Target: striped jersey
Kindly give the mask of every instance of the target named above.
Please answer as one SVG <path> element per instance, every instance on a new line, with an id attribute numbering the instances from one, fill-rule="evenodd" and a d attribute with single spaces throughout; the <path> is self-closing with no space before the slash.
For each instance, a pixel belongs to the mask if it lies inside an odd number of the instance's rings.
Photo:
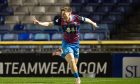
<path id="1" fill-rule="evenodd" d="M 80 35 L 80 24 L 84 22 L 85 22 L 85 18 L 77 15 L 73 15 L 73 13 L 70 17 L 70 21 L 68 22 L 63 19 L 64 18 L 58 15 L 59 16 L 55 16 L 54 21 L 54 25 L 56 25 L 61 26 L 61 27 L 63 31 L 63 36 L 65 41 L 69 43 L 75 43 L 79 41 Z"/>

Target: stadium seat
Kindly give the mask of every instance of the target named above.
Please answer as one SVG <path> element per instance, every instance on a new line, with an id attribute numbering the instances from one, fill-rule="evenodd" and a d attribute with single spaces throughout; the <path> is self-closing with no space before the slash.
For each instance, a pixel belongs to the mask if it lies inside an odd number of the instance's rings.
<path id="1" fill-rule="evenodd" d="M 24 0 L 23 3 L 23 5 L 30 6 L 38 5 L 38 0 Z"/>
<path id="2" fill-rule="evenodd" d="M 8 5 L 23 5 L 23 1 L 22 3 L 23 0 L 8 0 Z"/>
<path id="3" fill-rule="evenodd" d="M 96 33 L 85 33 L 83 37 L 84 40 L 98 40 L 99 39 L 99 35 Z"/>
<path id="4" fill-rule="evenodd" d="M 37 33 L 33 35 L 33 40 L 38 41 L 42 41 L 45 40 L 43 41 L 50 40 L 50 35 L 46 33 Z"/>
<path id="5" fill-rule="evenodd" d="M 44 29 L 39 27 L 41 26 L 40 25 L 36 25 L 27 23 L 26 22 L 24 30 L 29 31 L 40 31 Z"/>
<path id="6" fill-rule="evenodd" d="M 106 21 L 104 22 L 109 23 L 114 23 L 112 22 L 117 23 L 121 23 L 121 22 L 123 19 L 121 15 L 109 15 L 103 19 Z"/>
<path id="7" fill-rule="evenodd" d="M 5 17 L 4 16 L 0 16 L 0 25 L 3 25 L 5 22 Z"/>
<path id="8" fill-rule="evenodd" d="M 62 40 L 63 39 L 63 35 L 60 33 L 54 33 L 52 36 L 52 40 Z"/>
<path id="9" fill-rule="evenodd" d="M 112 8 L 112 6 L 100 6 L 95 10 L 94 14 L 103 14 L 103 15 L 109 12 Z"/>
<path id="10" fill-rule="evenodd" d="M 80 31 L 83 32 L 92 32 L 93 31 L 92 26 L 91 24 L 81 24 L 80 27 Z"/>
<path id="11" fill-rule="evenodd" d="M 99 28 L 99 29 L 103 29 L 108 30 L 109 29 L 108 24 L 98 24 Z"/>
<path id="12" fill-rule="evenodd" d="M 128 6 L 132 4 L 133 1 L 131 0 L 119 0 L 118 3 L 119 1 L 118 5 L 128 5 Z"/>
<path id="13" fill-rule="evenodd" d="M 5 16 L 9 15 L 13 15 L 13 11 L 14 12 L 12 8 L 11 7 L 8 7 L 0 9 L 0 15 Z"/>
<path id="14" fill-rule="evenodd" d="M 80 40 L 83 40 L 83 35 L 85 34 L 81 33 L 80 34 Z"/>
<path id="15" fill-rule="evenodd" d="M 6 0 L 0 0 L 0 8 L 4 8 L 8 6 L 8 1 Z"/>
<path id="16" fill-rule="evenodd" d="M 17 7 L 14 12 L 14 15 L 20 15 L 29 14 L 29 12 L 28 7 L 24 6 L 19 6 L 21 7 Z"/>
<path id="17" fill-rule="evenodd" d="M 112 6 L 117 4 L 117 0 L 103 0 L 103 5 L 109 5 L 107 6 L 111 5 Z"/>
<path id="18" fill-rule="evenodd" d="M 13 30 L 16 31 L 23 31 L 25 27 L 25 25 L 21 23 L 17 23 L 16 25 L 15 23 Z"/>
<path id="19" fill-rule="evenodd" d="M 131 8 L 128 6 L 117 6 L 117 7 L 113 9 L 110 13 L 111 14 L 125 14 L 129 13 L 130 10 L 131 12 Z"/>
<path id="20" fill-rule="evenodd" d="M 57 0 L 38 0 L 40 5 L 54 5 L 56 1 Z"/>
<path id="21" fill-rule="evenodd" d="M 3 36 L 2 40 L 5 41 L 14 41 L 18 39 L 18 35 L 13 33 L 5 33 Z"/>
<path id="22" fill-rule="evenodd" d="M 55 6 L 56 5 L 62 5 L 62 6 L 66 5 L 70 5 L 71 1 L 72 0 L 56 0 Z"/>
<path id="23" fill-rule="evenodd" d="M 18 40 L 24 40 L 22 41 L 27 40 L 31 40 L 31 35 L 28 33 L 19 33 L 18 36 Z"/>
<path id="24" fill-rule="evenodd" d="M 45 14 L 45 7 L 43 6 L 35 6 L 32 10 L 31 12 L 30 10 L 30 14 L 34 14 L 32 15 L 37 14 Z"/>
<path id="25" fill-rule="evenodd" d="M 48 8 L 46 8 L 46 14 L 52 14 L 53 15 L 60 14 L 61 10 L 61 7 L 59 6 L 51 6 Z"/>
<path id="26" fill-rule="evenodd" d="M 74 14 L 78 14 L 81 10 L 81 6 L 72 6 L 72 13 Z"/>
<path id="27" fill-rule="evenodd" d="M 95 7 L 93 6 L 85 6 L 84 8 L 83 6 L 82 12 L 89 13 L 93 13 L 95 9 Z"/>
<path id="28" fill-rule="evenodd" d="M 5 23 L 9 24 L 13 23 L 11 24 L 15 23 L 19 23 L 19 21 L 20 21 L 18 16 L 7 16 L 5 19 Z"/>
<path id="29" fill-rule="evenodd" d="M 104 1 L 100 0 L 88 0 L 88 5 L 98 5 L 102 3 Z"/>
<path id="30" fill-rule="evenodd" d="M 0 33 L 0 42 L 2 40 L 1 35 Z"/>
<path id="31" fill-rule="evenodd" d="M 33 17 L 36 17 L 33 15 L 25 15 L 21 21 L 23 23 L 33 23 Z"/>
<path id="32" fill-rule="evenodd" d="M 6 25 L 8 24 L 4 25 L 0 25 L 0 30 L 1 32 L 6 31 L 10 31 L 12 28 L 11 29 L 10 25 Z"/>
<path id="33" fill-rule="evenodd" d="M 53 21 L 53 16 L 47 15 L 43 15 L 42 17 L 42 14 L 39 18 L 39 20 L 43 22 L 48 21 Z"/>
<path id="34" fill-rule="evenodd" d="M 74 6 L 72 5 L 76 6 L 80 6 L 83 2 L 84 3 L 85 0 L 71 0 L 71 5 Z"/>
<path id="35" fill-rule="evenodd" d="M 92 14 L 91 17 L 92 20 L 96 22 L 100 22 L 102 20 L 103 16 L 100 14 Z"/>

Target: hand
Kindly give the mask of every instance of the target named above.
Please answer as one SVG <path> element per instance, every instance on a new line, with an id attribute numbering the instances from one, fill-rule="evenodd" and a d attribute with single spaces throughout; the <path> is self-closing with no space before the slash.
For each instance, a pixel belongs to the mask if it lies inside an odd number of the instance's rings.
<path id="1" fill-rule="evenodd" d="M 39 22 L 34 16 L 33 18 L 33 22 L 34 24 L 38 24 Z"/>
<path id="2" fill-rule="evenodd" d="M 95 22 L 93 25 L 94 31 L 96 28 L 100 28 L 99 27 Z"/>

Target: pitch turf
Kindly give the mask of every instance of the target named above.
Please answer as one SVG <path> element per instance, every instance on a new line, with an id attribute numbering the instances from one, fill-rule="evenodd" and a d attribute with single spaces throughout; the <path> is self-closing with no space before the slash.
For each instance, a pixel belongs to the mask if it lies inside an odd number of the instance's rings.
<path id="1" fill-rule="evenodd" d="M 0 84 L 76 84 L 74 83 L 75 79 L 73 78 L 59 78 L 61 77 L 56 78 L 50 77 L 51 78 L 45 77 L 25 77 L 27 78 L 23 77 L 21 78 L 19 77 L 0 77 Z M 140 78 L 81 78 L 82 82 L 81 84 L 140 84 Z"/>

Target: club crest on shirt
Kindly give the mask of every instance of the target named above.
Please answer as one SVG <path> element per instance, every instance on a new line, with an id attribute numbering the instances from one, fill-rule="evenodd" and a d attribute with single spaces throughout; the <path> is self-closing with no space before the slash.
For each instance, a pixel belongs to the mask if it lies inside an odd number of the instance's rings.
<path id="1" fill-rule="evenodd" d="M 69 33 L 71 32 L 70 28 L 68 27 L 66 31 Z"/>

